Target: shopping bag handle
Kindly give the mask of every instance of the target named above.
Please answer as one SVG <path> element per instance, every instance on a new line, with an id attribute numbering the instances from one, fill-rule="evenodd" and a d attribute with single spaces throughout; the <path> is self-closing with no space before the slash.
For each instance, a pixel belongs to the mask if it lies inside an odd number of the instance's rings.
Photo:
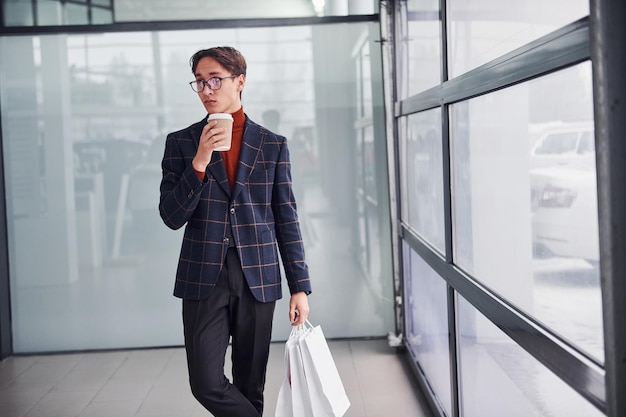
<path id="1" fill-rule="evenodd" d="M 290 333 L 290 338 L 294 338 L 298 337 L 303 336 L 308 332 L 314 329 L 315 328 L 307 318 L 304 323 L 296 326 L 293 326 Z"/>

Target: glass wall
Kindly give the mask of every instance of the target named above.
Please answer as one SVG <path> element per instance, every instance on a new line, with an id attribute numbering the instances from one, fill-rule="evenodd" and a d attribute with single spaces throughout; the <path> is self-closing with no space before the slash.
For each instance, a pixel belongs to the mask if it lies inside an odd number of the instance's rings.
<path id="1" fill-rule="evenodd" d="M 293 164 L 293 176 L 314 292 L 310 299 L 312 323 L 322 323 L 327 337 L 383 336 L 394 329 L 391 274 L 388 188 L 385 180 L 375 180 L 387 171 L 383 122 L 378 25 L 362 23 L 316 26 L 32 36 L 0 38 L 2 131 L 7 196 L 14 352 L 31 352 L 178 345 L 182 343 L 180 301 L 171 295 L 182 233 L 165 228 L 158 214 L 160 167 L 166 133 L 186 127 L 205 117 L 205 110 L 187 83 L 193 79 L 188 58 L 199 49 L 215 45 L 231 45 L 241 50 L 249 64 L 243 103 L 247 116 L 287 137 Z M 277 304 L 273 340 L 285 340 L 289 332 L 287 298 Z M 368 178 L 366 206 L 354 190 L 366 171 Z"/>
<path id="2" fill-rule="evenodd" d="M 411 316 L 407 319 L 406 339 L 409 347 L 427 378 L 440 406 L 448 415 L 452 415 L 451 376 L 447 302 L 447 285 L 437 274 L 409 245 L 405 244 L 403 249 L 404 267 L 404 274 L 412 278 L 407 282 L 406 295 L 408 302 L 406 310 Z"/>
<path id="3" fill-rule="evenodd" d="M 462 330 L 459 336 L 460 385 L 462 386 L 460 404 L 462 417 L 497 417 L 506 415 L 512 417 L 545 416 L 588 417 L 600 417 L 604 415 L 518 345 L 475 309 L 465 300 L 459 297 L 458 310 L 459 326 Z"/>
<path id="4" fill-rule="evenodd" d="M 84 25 L 112 23 L 114 18 L 113 8 L 114 0 L 62 0 L 2 0 L 2 15 L 5 19 L 0 22 L 0 26 L 15 27 L 26 26 Z"/>
<path id="5" fill-rule="evenodd" d="M 539 79 L 451 106 L 450 113 L 453 190 L 465 190 L 462 194 L 453 193 L 454 252 L 455 264 L 520 308 L 601 361 L 604 357 L 600 285 L 597 200 L 590 62 L 586 62 Z"/>
<path id="6" fill-rule="evenodd" d="M 586 0 L 544 2 L 537 0 L 518 2 L 409 0 L 394 3 L 389 12 L 394 24 L 385 28 L 395 40 L 393 51 L 397 76 L 390 85 L 398 140 L 393 145 L 398 194 L 398 235 L 401 241 L 398 264 L 402 269 L 405 343 L 440 415 L 461 416 L 597 416 L 604 412 L 604 344 L 598 218 L 598 203 L 591 61 L 589 53 L 589 4 Z M 582 374 L 569 373 L 576 367 Z"/>
<path id="7" fill-rule="evenodd" d="M 399 99 L 404 99 L 438 85 L 442 81 L 441 70 L 442 60 L 441 37 L 441 26 L 439 4 L 440 0 L 409 0 L 400 3 L 401 7 L 399 11 L 402 17 L 398 23 L 401 28 L 401 32 L 406 34 L 401 42 L 395 45 L 398 53 L 407 58 L 397 62 L 397 76 L 396 80 Z M 416 66 L 419 62 L 419 71 Z"/>
<path id="8" fill-rule="evenodd" d="M 435 109 L 413 114 L 399 120 L 400 137 L 405 138 L 400 144 L 402 148 L 400 154 L 403 159 L 400 164 L 402 171 L 400 178 L 402 186 L 402 194 L 406 196 L 402 201 L 402 217 L 407 220 L 407 226 L 415 230 L 417 234 L 436 248 L 440 253 L 445 253 L 443 174 L 443 169 L 441 121 L 441 109 Z"/>
<path id="9" fill-rule="evenodd" d="M 0 26 L 17 26 L 80 25 L 166 21 L 212 21 L 221 20 L 299 18 L 333 16 L 370 15 L 377 13 L 377 0 L 271 0 L 267 1 L 249 0 L 200 2 L 196 0 L 90 0 L 1 0 L 4 19 Z"/>
<path id="10" fill-rule="evenodd" d="M 449 77 L 453 78 L 499 57 L 566 25 L 589 15 L 589 2 L 578 0 L 552 0 L 548 2 L 540 0 L 529 0 L 519 1 L 504 5 L 488 0 L 467 1 L 453 0 L 447 4 L 448 68 Z M 416 0 L 418 4 L 426 0 Z"/>

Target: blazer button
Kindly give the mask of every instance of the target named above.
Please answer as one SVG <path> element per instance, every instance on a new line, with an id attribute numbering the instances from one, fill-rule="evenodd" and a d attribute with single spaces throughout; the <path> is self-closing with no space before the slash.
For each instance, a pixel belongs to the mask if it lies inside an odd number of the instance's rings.
<path id="1" fill-rule="evenodd" d="M 231 240 L 227 237 L 225 237 L 223 238 L 223 242 L 225 245 L 229 245 L 230 241 Z"/>
<path id="2" fill-rule="evenodd" d="M 236 208 L 232 207 L 230 209 L 230 214 L 233 215 L 235 214 L 235 209 Z"/>
<path id="3" fill-rule="evenodd" d="M 193 197 L 195 193 L 194 190 L 191 190 L 188 195 L 188 198 L 192 198 Z"/>

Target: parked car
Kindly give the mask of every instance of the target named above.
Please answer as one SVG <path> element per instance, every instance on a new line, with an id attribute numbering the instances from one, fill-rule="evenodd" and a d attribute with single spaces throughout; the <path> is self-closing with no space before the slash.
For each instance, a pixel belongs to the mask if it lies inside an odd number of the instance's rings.
<path id="1" fill-rule="evenodd" d="M 595 169 L 595 153 L 594 128 L 592 123 L 582 122 L 578 123 L 569 123 L 548 128 L 543 131 L 531 150 L 531 160 L 530 165 L 531 169 L 556 166 L 563 166 L 576 168 L 591 169 Z"/>
<path id="2" fill-rule="evenodd" d="M 548 255 L 581 258 L 596 264 L 599 259 L 599 247 L 596 174 L 595 169 L 583 169 L 564 166 L 554 166 L 547 168 L 540 168 L 531 170 L 532 231 L 534 246 L 545 251 L 543 255 Z"/>

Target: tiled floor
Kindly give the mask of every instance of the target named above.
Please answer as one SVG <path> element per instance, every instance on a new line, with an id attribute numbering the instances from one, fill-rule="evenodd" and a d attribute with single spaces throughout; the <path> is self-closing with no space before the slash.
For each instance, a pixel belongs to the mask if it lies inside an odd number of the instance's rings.
<path id="1" fill-rule="evenodd" d="M 184 351 L 181 347 L 161 349 L 12 357 L 0 362 L 0 416 L 5 417 L 208 417 L 212 415 L 200 407 L 189 392 Z M 345 417 L 432 417 L 411 373 L 400 355 L 383 340 L 367 340 L 331 341 L 330 346 L 351 403 Z M 272 345 L 266 389 L 266 405 L 265 416 L 273 416 L 278 389 L 282 381 L 284 344 L 276 343 Z"/>

